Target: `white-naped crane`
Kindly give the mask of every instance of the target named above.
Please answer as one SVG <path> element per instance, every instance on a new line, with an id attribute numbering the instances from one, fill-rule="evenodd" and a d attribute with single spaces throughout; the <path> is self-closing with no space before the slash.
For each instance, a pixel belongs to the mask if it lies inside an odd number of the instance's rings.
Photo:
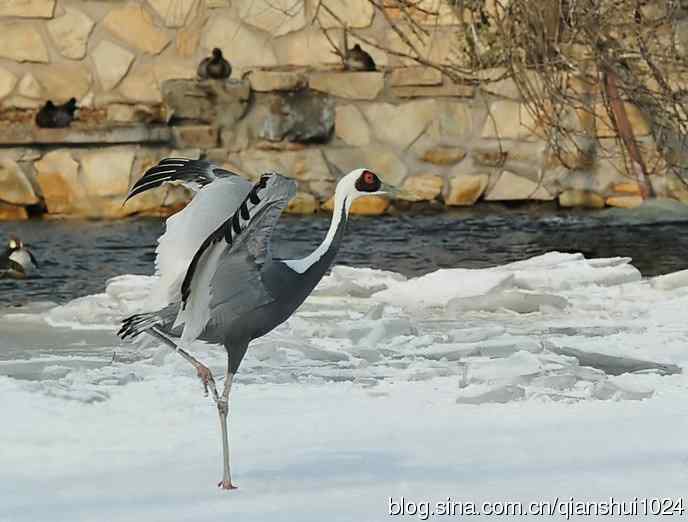
<path id="1" fill-rule="evenodd" d="M 147 171 L 130 190 L 127 199 L 167 182 L 183 183 L 197 191 L 190 203 L 181 211 L 167 219 L 165 232 L 158 240 L 156 263 L 159 281 L 155 297 L 161 307 L 154 312 L 135 315 L 124 320 L 119 334 L 124 340 L 146 332 L 158 338 L 193 365 L 202 381 L 206 395 L 209 388 L 219 413 L 222 438 L 224 474 L 218 486 L 224 489 L 234 489 L 231 479 L 227 424 L 229 398 L 233 379 L 251 341 L 266 334 L 290 317 L 313 290 L 332 264 L 341 243 L 352 203 L 362 196 L 399 191 L 383 183 L 376 174 L 364 168 L 356 169 L 340 179 L 335 190 L 332 220 L 323 242 L 310 254 L 300 259 L 276 259 L 271 255 L 270 243 L 272 231 L 281 213 L 296 192 L 296 182 L 276 173 L 264 173 L 255 184 L 208 161 L 169 157 Z M 211 371 L 184 348 L 197 339 L 225 346 L 228 358 L 223 391 L 219 395 Z"/>

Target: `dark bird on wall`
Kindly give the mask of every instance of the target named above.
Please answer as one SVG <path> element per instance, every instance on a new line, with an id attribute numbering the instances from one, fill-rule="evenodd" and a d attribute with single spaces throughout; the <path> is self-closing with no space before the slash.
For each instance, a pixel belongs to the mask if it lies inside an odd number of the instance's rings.
<path id="1" fill-rule="evenodd" d="M 35 120 L 38 127 L 45 128 L 64 128 L 69 127 L 74 118 L 75 113 L 78 108 L 76 99 L 72 98 L 62 105 L 56 105 L 50 100 L 38 111 Z"/>
<path id="2" fill-rule="evenodd" d="M 370 54 L 363 50 L 359 44 L 355 44 L 354 47 L 348 50 L 345 62 L 346 69 L 356 71 L 376 71 L 376 65 Z"/>
<path id="3" fill-rule="evenodd" d="M 212 57 L 205 57 L 200 63 L 198 67 L 197 73 L 200 78 L 205 79 L 209 78 L 214 79 L 225 79 L 230 77 L 232 70 L 231 66 L 228 61 L 224 59 L 221 49 L 215 47 L 212 51 Z"/>
<path id="4" fill-rule="evenodd" d="M 33 268 L 38 268 L 38 264 L 32 252 L 28 250 L 20 239 L 11 235 L 9 241 L 4 253 L 0 254 L 0 278 L 24 279 Z"/>
<path id="5" fill-rule="evenodd" d="M 165 233 L 158 241 L 156 264 L 161 279 L 154 295 L 162 307 L 154 312 L 135 315 L 124 320 L 119 335 L 123 338 L 133 338 L 144 332 L 154 336 L 181 355 L 194 367 L 206 391 L 210 389 L 218 410 L 222 432 L 224 476 L 218 487 L 232 489 L 227 431 L 228 404 L 232 382 L 251 341 L 263 336 L 288 319 L 310 294 L 332 264 L 342 241 L 351 205 L 357 199 L 363 196 L 399 191 L 382 183 L 376 174 L 360 167 L 341 178 L 336 187 L 331 225 L 324 240 L 311 254 L 299 259 L 286 260 L 273 257 L 270 244 L 272 232 L 281 213 L 296 192 L 296 182 L 276 173 L 267 173 L 255 184 L 208 161 L 170 158 L 150 169 L 131 187 L 129 198 L 167 182 L 180 182 L 199 190 L 186 208 L 167 220 Z M 223 392 L 218 394 L 210 369 L 183 348 L 196 339 L 225 346 L 227 361 Z"/>

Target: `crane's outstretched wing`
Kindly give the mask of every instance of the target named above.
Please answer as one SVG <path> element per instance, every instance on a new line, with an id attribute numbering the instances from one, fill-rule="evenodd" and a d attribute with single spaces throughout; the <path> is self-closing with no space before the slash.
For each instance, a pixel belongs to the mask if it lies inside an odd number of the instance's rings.
<path id="1" fill-rule="evenodd" d="M 168 158 L 160 161 L 157 165 L 146 171 L 130 190 L 127 199 L 168 182 L 178 182 L 197 191 L 196 195 L 184 209 L 167 219 L 165 232 L 158 240 L 155 263 L 156 271 L 160 278 L 158 284 L 152 293 L 150 307 L 159 308 L 171 303 L 180 301 L 181 284 L 189 264 L 205 238 L 220 226 L 228 216 L 234 213 L 253 187 L 251 182 L 229 171 L 220 168 L 210 161 L 179 158 Z"/>
<path id="2" fill-rule="evenodd" d="M 174 326 L 184 324 L 182 339 L 189 342 L 201 334 L 208 323 L 228 322 L 248 311 L 271 302 L 273 298 L 263 284 L 261 277 L 262 266 L 270 256 L 269 246 L 272 230 L 283 209 L 296 192 L 296 185 L 294 181 L 274 173 L 264 175 L 249 193 L 234 214 L 204 240 L 190 264 L 182 285 L 182 304 Z"/>

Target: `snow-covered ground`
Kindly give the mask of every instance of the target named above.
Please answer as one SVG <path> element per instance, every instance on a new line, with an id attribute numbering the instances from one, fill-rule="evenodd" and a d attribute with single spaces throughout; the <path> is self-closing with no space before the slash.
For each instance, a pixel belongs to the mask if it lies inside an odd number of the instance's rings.
<path id="1" fill-rule="evenodd" d="M 87 296 L 58 307 L 43 303 L 1 312 L 0 331 L 0 521 L 154 521 L 219 520 L 376 521 L 389 519 L 389 500 L 423 501 L 531 501 L 625 499 L 686 496 L 688 481 L 688 378 L 680 371 L 688 368 L 688 270 L 647 280 L 624 258 L 586 260 L 580 255 L 553 253 L 486 270 L 445 269 L 411 280 L 392 272 L 336 267 L 293 318 L 251 347 L 233 389 L 230 424 L 234 479 L 241 489 L 227 493 L 214 488 L 221 475 L 219 431 L 215 407 L 203 394 L 192 370 L 178 355 L 150 340 L 140 345 L 121 344 L 113 334 L 120 318 L 140 310 L 154 278 L 124 275 L 109 281 L 105 294 Z M 200 343 L 189 348 L 222 376 L 224 351 Z M 407 519 L 428 519 L 420 512 Z M 561 509 L 551 519 L 564 518 Z"/>

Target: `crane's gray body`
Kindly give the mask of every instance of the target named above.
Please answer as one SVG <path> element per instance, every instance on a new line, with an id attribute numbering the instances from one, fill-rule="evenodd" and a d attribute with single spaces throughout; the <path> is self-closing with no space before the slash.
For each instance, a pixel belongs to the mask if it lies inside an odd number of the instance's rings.
<path id="1" fill-rule="evenodd" d="M 345 228 L 346 218 L 342 215 L 342 220 L 333 241 L 324 255 L 303 273 L 296 272 L 280 259 L 267 259 L 258 273 L 262 283 L 260 290 L 253 287 L 253 294 L 250 298 L 245 291 L 241 293 L 243 300 L 240 307 L 237 303 L 227 302 L 227 310 L 222 312 L 215 319 L 211 320 L 199 339 L 209 342 L 223 344 L 227 350 L 230 361 L 230 372 L 236 373 L 250 342 L 265 335 L 288 319 L 299 307 L 310 294 L 332 265 L 339 249 Z M 233 314 L 231 307 L 241 308 L 241 314 Z M 226 281 L 229 285 L 238 283 L 235 281 Z"/>

